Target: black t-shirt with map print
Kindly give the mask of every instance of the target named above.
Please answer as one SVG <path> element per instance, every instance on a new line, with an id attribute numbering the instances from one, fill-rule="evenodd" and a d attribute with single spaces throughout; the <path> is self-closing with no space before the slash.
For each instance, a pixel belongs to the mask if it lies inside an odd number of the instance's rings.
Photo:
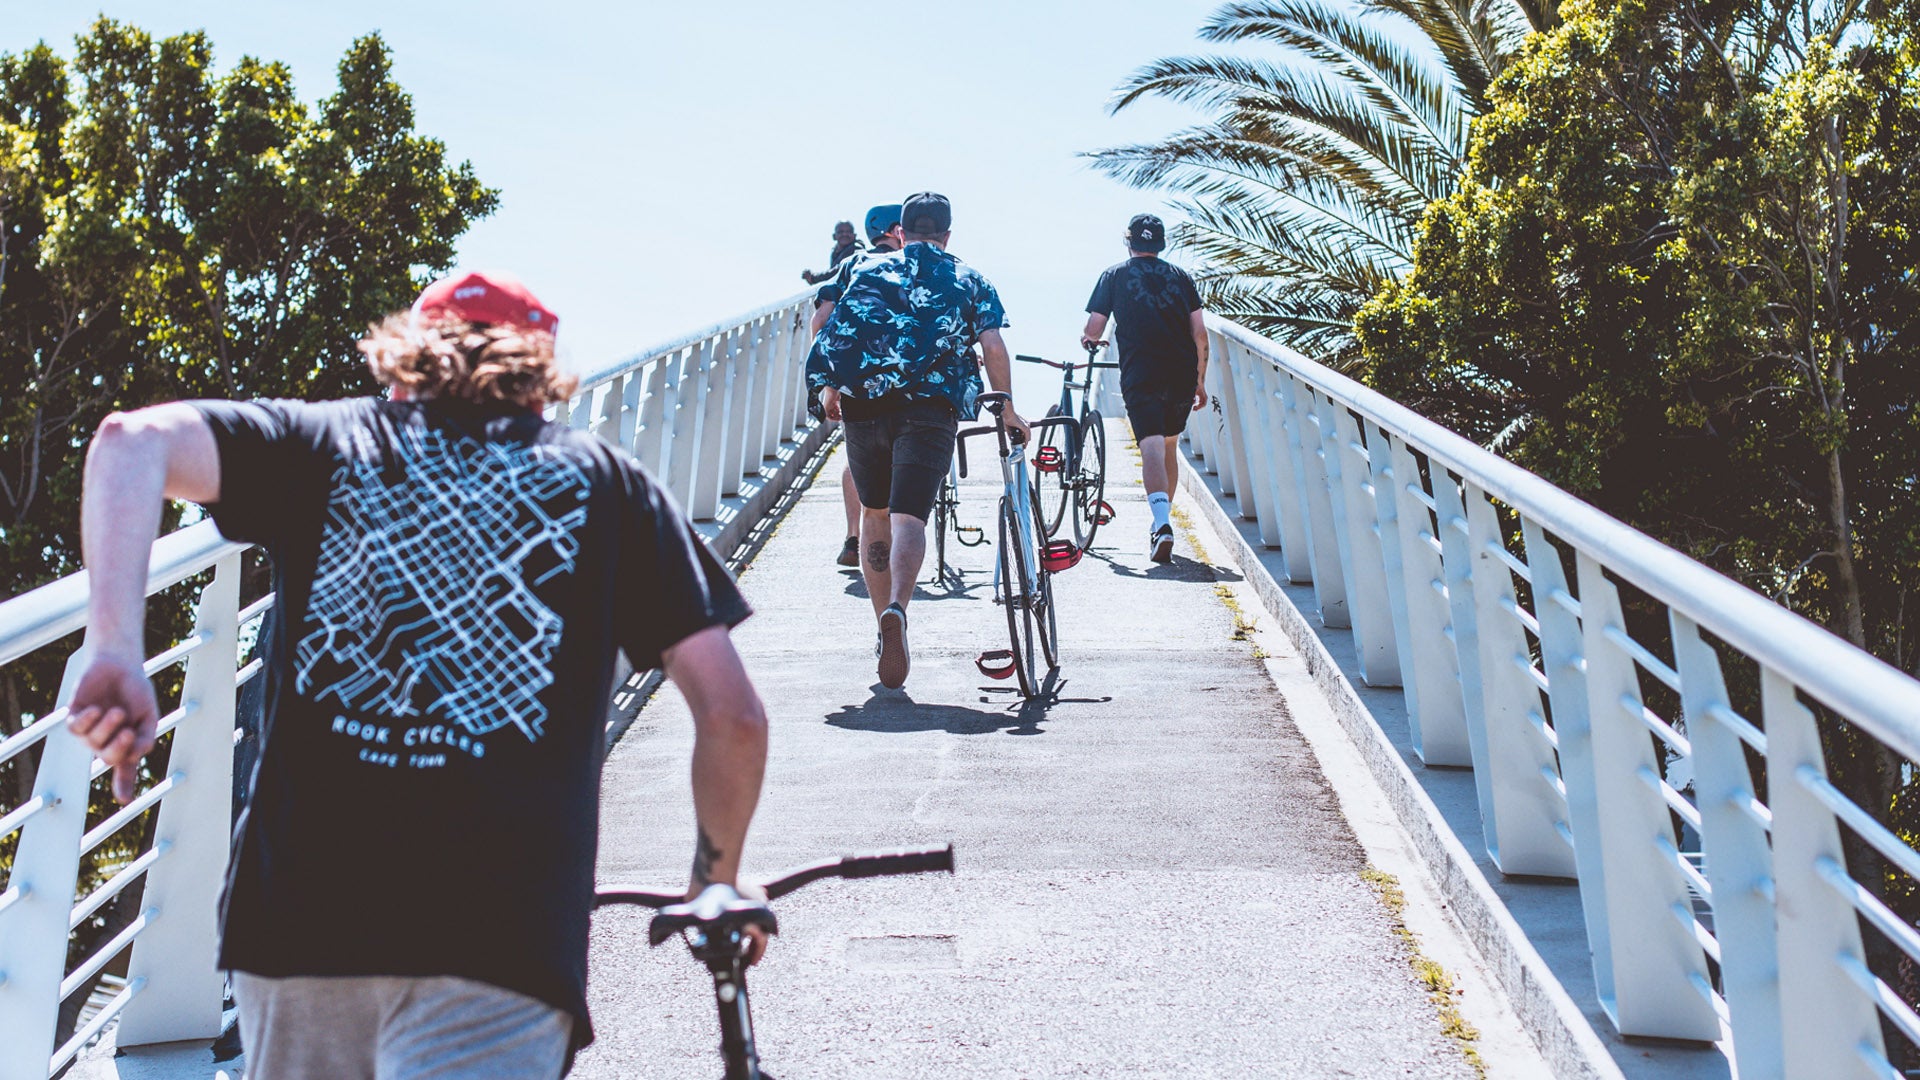
<path id="1" fill-rule="evenodd" d="M 1191 314 L 1203 307 L 1196 286 L 1185 270 L 1158 257 L 1133 257 L 1103 271 L 1084 310 L 1115 318 L 1116 361 L 1121 365 L 1121 386 L 1128 389 L 1150 385 L 1192 388 L 1196 379 L 1199 355 L 1191 333 Z"/>
<path id="2" fill-rule="evenodd" d="M 659 665 L 661 652 L 707 626 L 738 624 L 749 612 L 731 577 L 640 466 L 596 438 L 546 422 L 527 410 L 449 402 L 402 403 L 367 398 L 317 404 L 196 402 L 219 446 L 222 502 L 208 509 L 227 538 L 262 544 L 271 555 L 280 614 L 266 652 L 267 706 L 250 800 L 238 823 L 222 913 L 221 966 L 262 975 L 450 975 L 475 979 L 537 998 L 573 1014 L 576 1047 L 592 1039 L 584 992 L 602 759 L 617 648 L 640 670 Z"/>

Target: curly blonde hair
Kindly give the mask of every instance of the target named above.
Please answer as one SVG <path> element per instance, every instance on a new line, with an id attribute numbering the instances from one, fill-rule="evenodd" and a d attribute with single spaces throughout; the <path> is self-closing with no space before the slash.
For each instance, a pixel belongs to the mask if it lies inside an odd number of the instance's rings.
<path id="1" fill-rule="evenodd" d="M 560 371 L 551 333 L 510 326 L 474 323 L 453 316 L 427 320 L 403 311 L 372 326 L 357 347 L 366 357 L 373 376 L 383 386 L 403 388 L 411 398 L 451 398 L 477 403 L 509 403 L 534 410 L 568 399 L 578 387 L 578 378 Z"/>

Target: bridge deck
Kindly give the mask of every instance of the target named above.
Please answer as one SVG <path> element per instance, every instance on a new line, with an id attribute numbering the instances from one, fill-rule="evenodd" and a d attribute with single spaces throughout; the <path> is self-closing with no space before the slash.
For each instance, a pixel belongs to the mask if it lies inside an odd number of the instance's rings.
<path id="1" fill-rule="evenodd" d="M 747 856 L 749 875 L 852 849 L 956 843 L 957 876 L 819 884 L 780 903 L 783 932 L 754 980 L 762 1052 L 773 1074 L 826 1077 L 1173 1075 L 1470 1077 L 1473 1070 L 1442 1027 L 1383 906 L 1360 875 L 1366 859 L 1284 701 L 1215 592 L 1220 576 L 1182 541 L 1174 564 L 1155 568 L 1142 552 L 1147 511 L 1132 457 L 1116 437 L 1109 491 L 1122 516 L 1088 560 L 1058 579 L 1065 654 L 1057 704 L 1023 707 L 1009 687 L 978 676 L 971 657 L 1004 641 L 1004 622 L 991 602 L 988 546 L 959 553 L 966 583 L 953 593 L 924 586 L 912 609 L 913 674 L 903 693 L 879 689 L 873 674 L 871 612 L 856 573 L 831 564 L 842 535 L 837 454 L 741 579 L 759 613 L 736 636 L 773 716 L 773 761 Z M 648 951 L 641 912 L 607 912 L 595 922 L 591 994 L 600 1041 L 578 1061 L 577 1077 L 687 1077 L 714 1073 L 717 1033 L 705 976 L 679 945 Z M 683 701 L 669 685 L 649 703 L 612 753 L 605 773 L 601 879 L 666 884 L 684 880 L 693 831 L 685 771 L 691 731 Z M 970 482 L 962 517 L 987 522 L 993 488 Z"/>

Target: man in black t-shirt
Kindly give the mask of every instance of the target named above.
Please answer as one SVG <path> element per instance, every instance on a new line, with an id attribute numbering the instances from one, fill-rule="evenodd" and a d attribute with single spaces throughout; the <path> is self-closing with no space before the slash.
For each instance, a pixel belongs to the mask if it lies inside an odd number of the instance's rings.
<path id="1" fill-rule="evenodd" d="M 1142 213 L 1131 220 L 1126 237 L 1130 258 L 1102 272 L 1086 307 L 1089 316 L 1081 340 L 1088 346 L 1100 341 L 1110 318 L 1117 318 L 1116 343 L 1123 401 L 1142 455 L 1143 480 L 1152 513 L 1148 550 L 1153 562 L 1170 562 L 1174 540 L 1169 511 L 1178 476 L 1178 436 L 1184 431 L 1189 413 L 1202 409 L 1208 401 L 1203 382 L 1209 353 L 1203 306 L 1191 277 L 1183 269 L 1158 257 L 1165 244 L 1165 227 L 1157 216 Z"/>
<path id="2" fill-rule="evenodd" d="M 600 440 L 543 420 L 540 409 L 572 392 L 553 355 L 554 316 L 508 275 L 470 274 L 431 285 L 412 310 L 373 328 L 360 347 L 391 396 L 324 402 L 181 402 L 108 417 L 90 448 L 82 517 L 90 583 L 87 666 L 71 702 L 71 726 L 113 767 L 116 798 L 129 800 L 158 718 L 141 635 L 149 550 L 165 496 L 201 502 L 228 538 L 262 545 L 271 556 L 279 615 L 265 651 L 268 702 L 249 802 L 237 825 L 222 911 L 221 966 L 233 971 L 249 1073 L 276 1079 L 554 1077 L 592 1036 L 584 993 L 606 715 L 618 648 L 640 669 L 663 667 L 688 699 L 697 729 L 692 768 L 698 833 L 690 891 L 733 882 L 766 762 L 765 713 L 728 634 L 750 612 L 731 578 L 644 469 Z"/>

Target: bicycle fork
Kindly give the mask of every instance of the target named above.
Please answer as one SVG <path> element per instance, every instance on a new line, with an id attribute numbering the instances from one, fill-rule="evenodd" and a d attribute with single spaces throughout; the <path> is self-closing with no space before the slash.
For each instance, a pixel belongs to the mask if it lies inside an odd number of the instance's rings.
<path id="1" fill-rule="evenodd" d="M 743 960 L 739 954 L 737 941 L 731 948 L 703 946 L 698 950 L 712 975 L 722 1034 L 721 1052 L 726 1064 L 725 1080 L 772 1080 L 760 1067 L 754 1034 Z"/>

